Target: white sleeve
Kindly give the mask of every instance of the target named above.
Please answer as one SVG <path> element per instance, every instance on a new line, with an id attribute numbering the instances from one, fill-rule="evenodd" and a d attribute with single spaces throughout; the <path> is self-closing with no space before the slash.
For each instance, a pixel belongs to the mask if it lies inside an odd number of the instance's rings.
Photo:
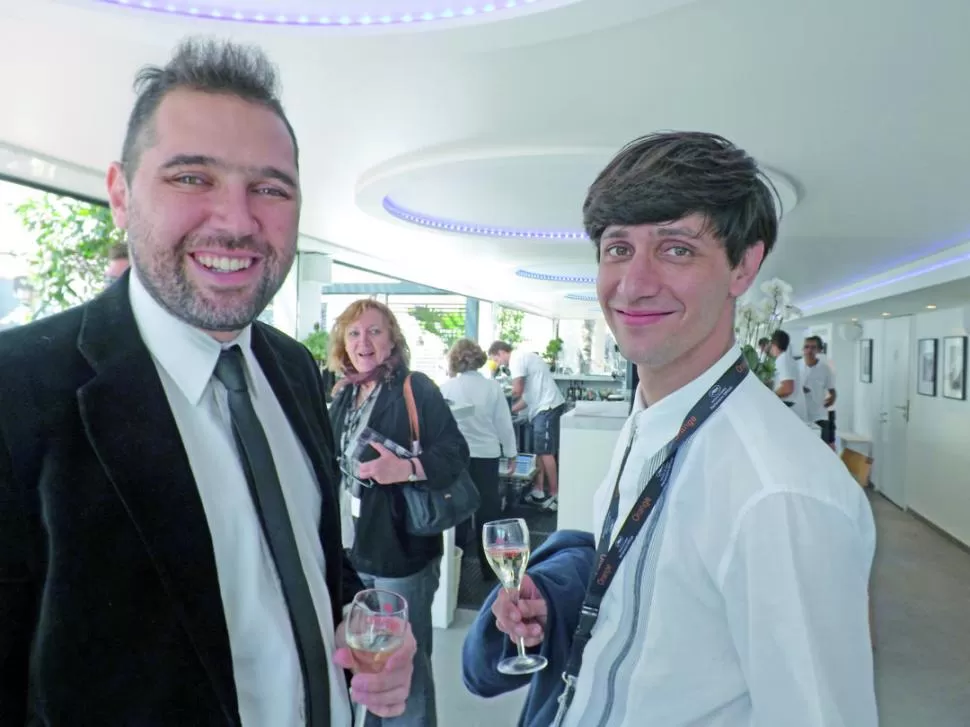
<path id="1" fill-rule="evenodd" d="M 783 359 L 784 365 L 779 380 L 781 382 L 788 380 L 794 381 L 797 385 L 799 378 L 797 364 L 788 352 L 786 352 Z"/>
<path id="2" fill-rule="evenodd" d="M 829 391 L 836 389 L 835 382 L 835 375 L 832 369 L 827 364 L 825 367 L 825 390 L 826 396 Z"/>
<path id="3" fill-rule="evenodd" d="M 778 493 L 768 494 L 746 511 L 719 573 L 730 628 L 751 697 L 753 718 L 750 727 L 874 727 L 878 725 L 868 613 L 868 586 L 874 548 L 874 530 L 865 531 L 836 507 L 804 494 Z"/>
<path id="4" fill-rule="evenodd" d="M 527 372 L 527 368 L 526 353 L 516 351 L 511 354 L 508 366 L 511 378 L 515 379 L 525 377 Z"/>
<path id="5" fill-rule="evenodd" d="M 507 458 L 513 458 L 517 456 L 517 446 L 513 423 L 510 409 L 505 399 L 504 393 L 498 382 L 493 382 L 495 391 L 493 399 L 493 425 L 497 433 L 502 449 L 503 456 Z"/>

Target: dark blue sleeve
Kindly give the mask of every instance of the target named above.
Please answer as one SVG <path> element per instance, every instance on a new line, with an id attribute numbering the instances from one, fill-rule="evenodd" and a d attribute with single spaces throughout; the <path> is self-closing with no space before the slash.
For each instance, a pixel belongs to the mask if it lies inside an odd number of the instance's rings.
<path id="1" fill-rule="evenodd" d="M 500 674 L 496 667 L 500 660 L 515 653 L 515 646 L 508 636 L 497 630 L 491 609 L 498 594 L 498 586 L 492 591 L 472 625 L 463 645 L 462 663 L 465 686 L 475 695 L 488 698 L 512 691 L 531 684 L 520 725 L 549 725 L 556 710 L 556 701 L 563 685 L 561 675 L 565 668 L 595 554 L 590 538 L 590 543 L 559 549 L 529 569 L 529 574 L 546 600 L 548 611 L 546 634 L 539 651 L 550 662 L 545 669 L 533 675 L 513 676 Z"/>

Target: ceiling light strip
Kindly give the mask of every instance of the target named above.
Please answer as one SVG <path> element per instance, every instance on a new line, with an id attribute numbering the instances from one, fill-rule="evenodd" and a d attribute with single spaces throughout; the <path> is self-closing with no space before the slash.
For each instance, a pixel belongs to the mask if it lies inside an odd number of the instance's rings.
<path id="1" fill-rule="evenodd" d="M 387 213 L 399 220 L 431 229 L 453 233 L 504 239 L 523 239 L 539 241 L 589 241 L 585 234 L 581 231 L 525 229 L 494 226 L 435 217 L 408 209 L 396 203 L 389 197 L 383 197 L 382 206 Z"/>
<path id="2" fill-rule="evenodd" d="M 565 295 L 566 299 L 571 301 L 590 302 L 596 302 L 599 300 L 595 294 L 581 293 L 569 293 Z"/>
<path id="3" fill-rule="evenodd" d="M 394 13 L 357 11 L 352 14 L 337 14 L 327 15 L 320 13 L 310 14 L 304 11 L 281 12 L 279 7 L 261 12 L 257 11 L 240 11 L 232 7 L 220 6 L 214 3 L 158 0 L 93 0 L 98 3 L 197 19 L 217 20 L 268 25 L 278 25 L 338 27 L 384 25 L 402 25 L 468 18 L 503 11 L 509 11 L 521 6 L 531 5 L 543 0 L 494 0 L 490 2 L 458 2 L 456 7 L 435 11 L 398 12 Z"/>
<path id="4" fill-rule="evenodd" d="M 517 269 L 514 274 L 519 277 L 531 280 L 543 282 L 564 283 L 572 284 L 593 285 L 596 281 L 595 276 L 544 273 L 522 269 Z"/>
<path id="5" fill-rule="evenodd" d="M 923 267 L 895 276 L 860 287 L 854 288 L 841 293 L 818 297 L 798 306 L 804 311 L 811 310 L 893 284 L 921 276 L 950 266 L 958 263 L 970 261 L 970 254 L 965 254 Z"/>

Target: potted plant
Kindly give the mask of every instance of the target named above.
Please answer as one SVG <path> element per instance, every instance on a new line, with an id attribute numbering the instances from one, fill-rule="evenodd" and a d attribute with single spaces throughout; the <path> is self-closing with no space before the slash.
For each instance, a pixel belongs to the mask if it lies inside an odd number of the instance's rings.
<path id="1" fill-rule="evenodd" d="M 548 343 L 542 358 L 549 364 L 551 370 L 555 371 L 559 355 L 562 351 L 563 347 L 563 340 L 559 337 L 551 339 Z"/>
<path id="2" fill-rule="evenodd" d="M 302 342 L 304 346 L 308 349 L 321 370 L 321 372 L 325 370 L 328 355 L 329 343 L 329 335 L 327 331 L 321 329 L 319 323 L 315 323 L 313 332 L 306 337 Z"/>

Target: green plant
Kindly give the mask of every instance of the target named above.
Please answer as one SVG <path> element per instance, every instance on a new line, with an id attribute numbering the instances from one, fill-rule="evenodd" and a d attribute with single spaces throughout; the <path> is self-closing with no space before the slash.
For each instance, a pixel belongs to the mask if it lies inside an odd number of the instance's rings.
<path id="1" fill-rule="evenodd" d="M 329 349 L 329 335 L 327 331 L 323 330 L 316 324 L 313 332 L 306 337 L 302 342 L 310 352 L 314 359 L 321 365 L 325 364 L 328 357 Z"/>
<path id="2" fill-rule="evenodd" d="M 563 348 L 563 340 L 557 337 L 548 341 L 543 357 L 551 366 L 555 364 Z"/>
<path id="3" fill-rule="evenodd" d="M 503 341 L 514 347 L 523 340 L 522 331 L 524 315 L 522 311 L 517 310 L 500 306 L 497 317 L 498 329 L 498 338 Z"/>
<path id="4" fill-rule="evenodd" d="M 409 309 L 409 313 L 419 324 L 422 330 L 439 338 L 448 350 L 453 344 L 465 336 L 466 330 L 465 311 L 444 311 L 424 306 L 419 306 Z"/>
<path id="5" fill-rule="evenodd" d="M 33 312 L 33 318 L 69 308 L 85 301 L 99 291 L 102 286 L 110 247 L 124 240 L 124 233 L 115 226 L 108 208 L 68 197 L 47 193 L 26 201 L 14 209 L 26 229 L 36 236 L 36 247 L 29 261 L 31 285 L 36 303 Z"/>

